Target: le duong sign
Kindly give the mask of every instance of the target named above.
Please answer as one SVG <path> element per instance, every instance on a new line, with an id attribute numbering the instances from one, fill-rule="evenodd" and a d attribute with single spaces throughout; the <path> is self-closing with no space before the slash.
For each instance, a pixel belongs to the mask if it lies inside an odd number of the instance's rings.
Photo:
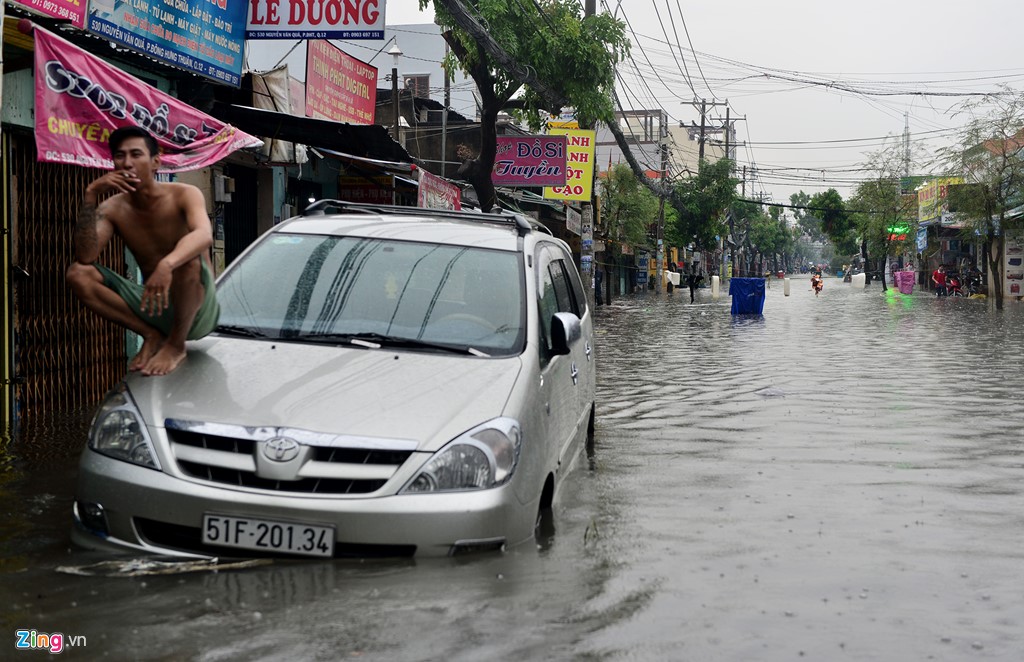
<path id="1" fill-rule="evenodd" d="M 560 186 L 566 183 L 566 136 L 541 136 L 501 136 L 497 138 L 497 149 L 492 175 L 492 183 L 497 186 Z"/>
<path id="2" fill-rule="evenodd" d="M 48 31 L 36 27 L 34 31 L 35 45 L 35 135 L 39 161 L 69 164 L 110 169 L 113 165 L 107 141 L 111 132 L 122 126 L 140 125 L 154 135 L 161 148 L 161 170 L 167 172 L 194 170 L 215 163 L 237 149 L 260 146 L 262 141 L 195 109 L 133 77 Z"/>
<path id="3" fill-rule="evenodd" d="M 85 24 L 87 0 L 15 0 L 13 5 L 24 7 L 37 13 L 55 18 L 69 20 L 74 27 L 83 29 Z"/>
<path id="4" fill-rule="evenodd" d="M 386 0 L 249 0 L 246 30 L 246 39 L 384 39 L 385 9 Z M 240 0 L 237 5 L 244 5 Z"/>
<path id="5" fill-rule="evenodd" d="M 244 44 L 245 3 L 240 0 L 133 0 L 125 2 L 99 2 L 92 0 L 88 20 L 88 29 L 99 36 L 169 64 L 235 87 L 240 87 Z"/>

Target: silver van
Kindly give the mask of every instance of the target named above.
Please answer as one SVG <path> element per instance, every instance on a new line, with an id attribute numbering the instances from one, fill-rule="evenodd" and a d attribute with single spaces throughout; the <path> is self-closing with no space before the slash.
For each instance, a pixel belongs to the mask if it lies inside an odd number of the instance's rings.
<path id="1" fill-rule="evenodd" d="M 569 247 L 529 219 L 514 213 L 487 214 L 321 201 L 258 238 L 217 280 L 221 323 L 214 334 L 189 344 L 188 358 L 174 373 L 160 377 L 128 376 L 100 405 L 81 458 L 74 510 L 73 541 L 88 548 L 125 549 L 175 556 L 434 556 L 503 548 L 531 539 L 540 514 L 551 507 L 554 492 L 594 432 L 595 364 L 592 317 Z"/>

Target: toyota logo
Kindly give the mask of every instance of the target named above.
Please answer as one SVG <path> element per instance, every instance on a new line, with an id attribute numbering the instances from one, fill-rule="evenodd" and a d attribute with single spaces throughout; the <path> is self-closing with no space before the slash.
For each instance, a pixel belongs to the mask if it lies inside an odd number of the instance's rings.
<path id="1" fill-rule="evenodd" d="M 298 456 L 300 448 L 299 444 L 295 440 L 284 437 L 277 437 L 266 442 L 263 448 L 263 453 L 266 458 L 272 461 L 279 462 L 287 462 L 293 460 Z"/>

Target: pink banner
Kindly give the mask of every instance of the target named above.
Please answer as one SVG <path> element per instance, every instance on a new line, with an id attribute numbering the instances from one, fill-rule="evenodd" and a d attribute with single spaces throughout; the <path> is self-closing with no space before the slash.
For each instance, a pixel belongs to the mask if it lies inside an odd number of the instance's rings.
<path id="1" fill-rule="evenodd" d="M 370 126 L 374 121 L 378 72 L 376 68 L 351 56 L 325 40 L 312 40 L 307 42 L 307 58 L 305 110 L 307 116 Z"/>
<path id="2" fill-rule="evenodd" d="M 38 160 L 110 169 L 113 165 L 107 142 L 110 133 L 118 127 L 136 125 L 151 131 L 161 147 L 161 172 L 177 172 L 203 168 L 217 162 L 235 150 L 262 145 L 262 141 L 193 108 L 120 70 L 46 30 L 35 26 L 35 129 Z"/>
<path id="3" fill-rule="evenodd" d="M 80 29 L 84 29 L 85 23 L 87 0 L 14 0 L 14 4 L 22 6 L 34 11 L 54 18 L 70 20 L 73 26 Z"/>
<path id="4" fill-rule="evenodd" d="M 501 136 L 497 138 L 497 151 L 492 176 L 493 184 L 500 186 L 563 186 L 566 182 L 566 136 L 562 135 L 556 136 L 547 135 L 543 136 L 525 136 L 509 137 Z"/>
<path id="5" fill-rule="evenodd" d="M 461 189 L 442 178 L 434 175 L 423 169 L 419 169 L 419 181 L 417 206 L 423 208 L 433 208 L 455 210 L 461 210 Z"/>

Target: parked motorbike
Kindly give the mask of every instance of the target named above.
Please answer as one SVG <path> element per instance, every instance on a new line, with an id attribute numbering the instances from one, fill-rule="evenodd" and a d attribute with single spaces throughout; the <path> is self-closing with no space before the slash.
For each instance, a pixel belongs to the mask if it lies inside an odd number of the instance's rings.
<path id="1" fill-rule="evenodd" d="M 946 296 L 958 296 L 962 297 L 967 296 L 964 292 L 962 278 L 957 272 L 950 272 L 946 274 Z"/>

